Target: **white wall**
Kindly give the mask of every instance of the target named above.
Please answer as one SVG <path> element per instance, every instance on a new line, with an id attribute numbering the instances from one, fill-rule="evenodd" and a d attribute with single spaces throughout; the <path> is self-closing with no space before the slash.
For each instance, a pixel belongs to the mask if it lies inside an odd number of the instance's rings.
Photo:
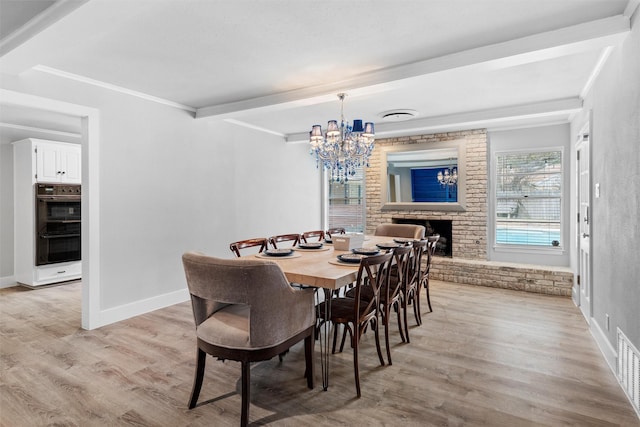
<path id="1" fill-rule="evenodd" d="M 640 11 L 637 9 L 632 19 L 631 32 L 621 45 L 614 48 L 585 100 L 583 112 L 573 121 L 572 136 L 574 140 L 584 122 L 590 121 L 591 133 L 591 205 L 592 217 L 591 227 L 592 290 L 591 329 L 595 336 L 605 342 L 612 354 L 616 352 L 616 331 L 618 326 L 636 347 L 640 349 L 640 287 L 638 281 L 640 274 L 640 225 L 638 219 L 640 207 Z M 600 183 L 601 195 L 595 199 L 594 185 Z M 606 315 L 610 316 L 610 326 L 607 330 Z M 615 362 L 613 354 L 608 362 Z M 601 345 L 606 356 L 608 350 Z"/>
<path id="2" fill-rule="evenodd" d="M 573 248 L 573 242 L 570 236 L 570 228 L 574 224 L 570 222 L 571 191 L 571 160 L 570 129 L 568 124 L 559 125 L 489 132 L 488 141 L 489 170 L 488 183 L 488 216 L 489 220 L 487 225 L 488 239 L 487 255 L 489 260 L 511 262 L 522 262 L 524 253 L 528 264 L 533 264 L 559 266 L 569 266 L 571 253 Z M 562 251 L 554 248 L 536 250 L 532 249 L 526 252 L 520 252 L 516 249 L 498 250 L 494 247 L 495 225 L 495 205 L 494 200 L 495 190 L 495 153 L 501 151 L 553 148 L 562 147 L 563 151 L 563 195 L 562 214 L 564 226 L 562 237 Z"/>
<path id="3" fill-rule="evenodd" d="M 99 193 L 100 297 L 101 323 L 108 323 L 186 298 L 186 285 L 180 257 L 184 251 L 194 249 L 229 258 L 228 242 L 274 232 L 299 232 L 308 227 L 317 228 L 320 224 L 320 177 L 304 145 L 287 145 L 280 139 L 220 121 L 209 119 L 196 120 L 187 112 L 100 88 L 32 71 L 23 74 L 19 79 L 2 79 L 2 88 L 96 108 L 100 113 Z"/>

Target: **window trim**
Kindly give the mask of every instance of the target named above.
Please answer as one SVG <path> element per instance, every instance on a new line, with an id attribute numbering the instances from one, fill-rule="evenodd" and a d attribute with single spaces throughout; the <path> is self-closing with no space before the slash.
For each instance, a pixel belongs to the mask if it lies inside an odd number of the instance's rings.
<path id="1" fill-rule="evenodd" d="M 491 169 L 491 176 L 490 178 L 493 183 L 491 187 L 491 198 L 493 206 L 492 213 L 492 226 L 491 235 L 489 240 L 495 252 L 509 253 L 507 252 L 553 255 L 564 255 L 568 247 L 567 242 L 569 221 L 565 220 L 565 204 L 568 197 L 570 197 L 565 181 L 567 170 L 567 160 L 564 146 L 557 145 L 553 146 L 519 149 L 510 149 L 495 151 L 492 156 Z M 560 207 L 559 221 L 560 233 L 560 246 L 533 245 L 513 244 L 497 243 L 496 238 L 498 221 L 497 212 L 498 199 L 497 194 L 497 173 L 498 157 L 508 154 L 525 154 L 545 152 L 559 151 L 561 157 L 560 166 L 561 164 L 560 181 L 561 185 L 559 201 Z"/>

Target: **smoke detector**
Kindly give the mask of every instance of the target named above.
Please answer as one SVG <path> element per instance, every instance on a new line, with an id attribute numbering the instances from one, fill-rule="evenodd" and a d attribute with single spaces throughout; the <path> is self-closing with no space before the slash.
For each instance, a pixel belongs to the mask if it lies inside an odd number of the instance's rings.
<path id="1" fill-rule="evenodd" d="M 383 121 L 388 122 L 395 122 L 406 121 L 418 116 L 418 112 L 416 110 L 406 109 L 397 109 L 383 112 L 379 114 Z"/>

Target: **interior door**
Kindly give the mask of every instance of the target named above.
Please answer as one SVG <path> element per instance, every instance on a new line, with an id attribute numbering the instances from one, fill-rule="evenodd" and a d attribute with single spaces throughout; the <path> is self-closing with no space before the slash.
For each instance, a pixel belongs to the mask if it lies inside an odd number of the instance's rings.
<path id="1" fill-rule="evenodd" d="M 590 226 L 591 222 L 590 199 L 590 179 L 589 170 L 590 166 L 589 145 L 589 133 L 582 133 L 577 146 L 577 167 L 578 181 L 577 202 L 579 215 L 578 216 L 578 252 L 579 256 L 578 267 L 579 281 L 578 304 L 585 318 L 589 321 L 591 314 L 591 270 L 590 247 Z"/>

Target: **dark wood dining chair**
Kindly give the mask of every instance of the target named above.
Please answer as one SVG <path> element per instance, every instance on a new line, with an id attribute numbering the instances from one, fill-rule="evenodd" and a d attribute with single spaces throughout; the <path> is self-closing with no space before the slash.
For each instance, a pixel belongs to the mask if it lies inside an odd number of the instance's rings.
<path id="1" fill-rule="evenodd" d="M 425 289 L 428 307 L 429 307 L 429 312 L 433 312 L 430 300 L 429 283 L 430 276 L 430 272 L 434 255 L 436 250 L 437 243 L 440 239 L 440 235 L 436 234 L 437 235 L 427 236 L 428 245 L 428 249 L 426 252 L 427 257 L 424 269 L 421 276 L 421 284 Z"/>
<path id="2" fill-rule="evenodd" d="M 359 369 L 359 347 L 364 329 L 369 327 L 374 331 L 376 347 L 381 367 L 385 364 L 381 349 L 379 335 L 380 309 L 380 292 L 388 286 L 390 265 L 392 261 L 392 252 L 366 257 L 361 259 L 354 288 L 354 297 L 340 297 L 331 299 L 330 303 L 329 318 L 325 318 L 327 311 L 324 306 L 330 302 L 324 301 L 319 304 L 318 311 L 321 322 L 332 321 L 335 329 L 340 324 L 348 331 L 353 350 L 354 372 L 357 397 L 361 397 Z M 360 297 L 364 287 L 371 287 L 370 298 Z"/>
<path id="3" fill-rule="evenodd" d="M 392 309 L 397 313 L 397 323 L 402 342 L 405 342 L 402 321 L 402 292 L 406 287 L 406 282 L 410 277 L 410 273 L 409 268 L 413 249 L 412 246 L 404 246 L 392 249 L 393 259 L 393 263 L 390 269 L 390 275 L 388 286 L 381 290 L 380 297 L 380 307 L 382 320 L 385 330 L 385 341 L 388 363 L 392 364 L 389 336 L 390 320 Z M 364 287 L 361 291 L 361 298 L 366 299 L 371 298 L 372 287 Z M 355 289 L 350 289 L 345 296 L 355 298 Z M 340 350 L 342 351 L 346 336 L 346 329 L 344 330 Z"/>
<path id="4" fill-rule="evenodd" d="M 301 234 L 301 241 L 305 243 L 307 243 L 310 241 L 316 241 L 321 242 L 324 240 L 325 234 L 323 230 L 317 230 L 313 231 L 308 231 Z"/>
<path id="5" fill-rule="evenodd" d="M 346 234 L 346 232 L 345 228 L 339 227 L 333 227 L 335 228 L 331 228 L 326 231 L 326 234 L 330 239 L 332 235 L 342 234 Z"/>
<path id="6" fill-rule="evenodd" d="M 315 324 L 314 293 L 313 289 L 297 290 L 291 288 L 281 268 L 272 261 L 253 259 L 222 259 L 188 251 L 182 258 L 196 326 L 197 347 L 196 366 L 193 387 L 188 406 L 190 410 L 195 407 L 201 390 L 207 354 L 222 360 L 228 359 L 241 362 L 241 385 L 242 393 L 241 426 L 248 425 L 250 401 L 250 363 L 270 359 L 282 353 L 298 342 L 304 340 L 307 387 L 314 388 L 314 357 L 313 352 Z"/>
<path id="7" fill-rule="evenodd" d="M 293 247 L 297 245 L 300 241 L 300 234 L 285 234 L 273 236 L 268 239 L 270 244 L 274 249 L 278 249 L 278 243 L 285 242 L 292 242 L 291 245 Z"/>
<path id="8" fill-rule="evenodd" d="M 427 250 L 427 240 L 417 240 L 413 242 L 412 249 L 413 253 L 408 263 L 406 279 L 400 291 L 400 302 L 401 310 L 403 315 L 404 333 L 401 330 L 401 337 L 403 341 L 410 342 L 408 323 L 408 317 L 409 307 L 412 306 L 415 319 L 417 325 L 422 325 L 420 305 L 420 292 L 422 280 L 422 261 Z"/>
<path id="9" fill-rule="evenodd" d="M 268 246 L 268 242 L 266 238 L 255 238 L 253 239 L 249 239 L 230 243 L 230 249 L 237 257 L 241 257 L 240 250 L 247 248 L 254 247 L 259 247 L 258 253 L 262 253 Z"/>

